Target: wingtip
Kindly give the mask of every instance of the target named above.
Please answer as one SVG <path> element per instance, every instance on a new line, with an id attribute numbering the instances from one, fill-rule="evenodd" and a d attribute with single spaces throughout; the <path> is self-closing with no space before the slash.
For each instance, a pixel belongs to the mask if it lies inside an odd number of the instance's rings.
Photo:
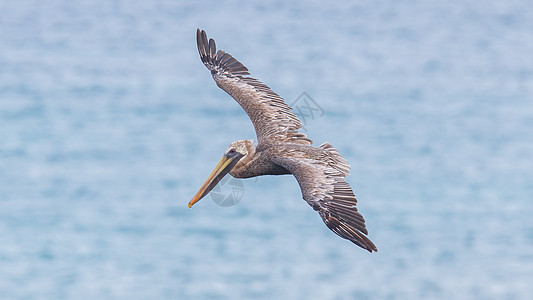
<path id="1" fill-rule="evenodd" d="M 249 71 L 244 65 L 234 58 L 229 53 L 219 50 L 217 52 L 215 40 L 208 37 L 205 31 L 198 28 L 197 29 L 196 37 L 198 50 L 202 61 L 213 74 L 216 74 L 220 72 L 227 72 L 233 76 L 239 76 L 250 75 Z"/>
<path id="2" fill-rule="evenodd" d="M 366 248 L 366 250 L 370 252 L 370 253 L 374 252 L 378 252 L 378 250 L 374 243 L 366 236 L 366 233 L 365 235 L 361 235 L 362 239 L 362 241 L 364 244 Z"/>
<path id="3" fill-rule="evenodd" d="M 206 34 L 205 30 L 201 30 L 200 28 L 197 28 L 196 38 L 198 51 L 201 59 L 203 63 L 209 63 L 210 61 L 210 52 L 211 50 L 210 43 L 207 38 L 207 34 Z"/>
<path id="4" fill-rule="evenodd" d="M 365 235 L 358 235 L 360 236 L 356 239 L 358 240 L 352 239 L 350 239 L 353 243 L 366 250 L 371 253 L 375 252 L 379 252 L 377 248 L 371 240 Z"/>
<path id="5" fill-rule="evenodd" d="M 378 252 L 378 250 L 376 246 L 372 243 L 370 244 L 372 245 L 367 245 L 367 249 L 370 253 L 377 252 Z M 369 246 L 371 247 L 368 247 Z"/>
<path id="6" fill-rule="evenodd" d="M 196 36 L 197 42 L 200 42 L 201 40 L 202 33 L 206 31 L 199 29 L 201 28 L 197 28 Z"/>

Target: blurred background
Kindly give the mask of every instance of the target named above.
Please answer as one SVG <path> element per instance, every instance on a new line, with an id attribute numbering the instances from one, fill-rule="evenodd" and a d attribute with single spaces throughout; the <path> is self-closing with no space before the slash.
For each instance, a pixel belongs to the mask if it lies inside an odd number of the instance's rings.
<path id="1" fill-rule="evenodd" d="M 533 13 L 530 1 L 357 1 L 349 4 L 318 1 L 271 1 L 267 3 L 201 1 L 33 1 L 0 1 L 0 298 L 9 299 L 533 299 L 533 267 Z M 317 145 L 329 141 L 353 165 L 350 178 L 371 237 L 380 250 L 372 255 L 330 232 L 315 212 L 302 200 L 298 184 L 292 176 L 270 176 L 242 181 L 238 205 L 223 208 L 207 197 L 190 210 L 186 205 L 210 173 L 232 140 L 256 138 L 245 112 L 215 84 L 197 54 L 195 38 L 197 26 L 217 40 L 217 46 L 238 58 L 253 74 L 292 104 L 305 91 L 325 113 L 306 118 L 306 132 Z"/>

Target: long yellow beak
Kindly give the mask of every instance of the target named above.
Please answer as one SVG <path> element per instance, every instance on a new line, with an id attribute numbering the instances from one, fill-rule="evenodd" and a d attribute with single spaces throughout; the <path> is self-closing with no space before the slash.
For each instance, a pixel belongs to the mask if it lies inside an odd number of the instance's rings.
<path id="1" fill-rule="evenodd" d="M 190 208 L 197 202 L 209 193 L 227 173 L 229 173 L 235 165 L 239 159 L 237 159 L 234 157 L 229 157 L 226 155 L 224 155 L 218 164 L 205 182 L 197 193 L 189 203 L 188 206 Z"/>

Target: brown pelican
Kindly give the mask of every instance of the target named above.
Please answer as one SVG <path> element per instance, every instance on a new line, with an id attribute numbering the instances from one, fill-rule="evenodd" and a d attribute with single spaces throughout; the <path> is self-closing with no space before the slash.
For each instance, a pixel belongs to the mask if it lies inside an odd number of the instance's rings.
<path id="1" fill-rule="evenodd" d="M 217 85 L 235 99 L 250 117 L 256 132 L 258 143 L 255 149 L 252 140 L 239 140 L 230 144 L 219 163 L 198 192 L 188 204 L 189 208 L 209 193 L 227 173 L 237 178 L 248 178 L 263 175 L 274 175 L 293 174 L 299 183 L 303 198 L 321 216 L 327 227 L 340 236 L 371 252 L 378 250 L 368 237 L 364 219 L 356 207 L 357 200 L 345 177 L 349 175 L 350 166 L 334 147 L 327 142 L 318 147 L 311 146 L 312 142 L 305 134 L 297 131 L 302 127 L 301 122 L 281 97 L 260 81 L 249 76 L 248 69 L 228 53 L 221 50 L 216 51 L 215 41 L 207 38 L 206 32 L 197 28 L 197 46 L 202 61 L 210 71 Z"/>

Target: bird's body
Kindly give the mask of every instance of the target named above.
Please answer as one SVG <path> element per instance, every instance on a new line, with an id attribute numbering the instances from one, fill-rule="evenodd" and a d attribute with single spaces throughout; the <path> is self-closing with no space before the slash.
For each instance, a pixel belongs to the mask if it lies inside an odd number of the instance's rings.
<path id="1" fill-rule="evenodd" d="M 254 78 L 248 77 L 248 69 L 229 54 L 221 50 L 217 52 L 214 40 L 208 40 L 205 32 L 197 29 L 197 44 L 201 59 L 210 71 L 217 85 L 233 97 L 248 114 L 255 128 L 259 144 L 255 148 L 251 140 L 242 140 L 233 142 L 226 151 L 223 158 L 205 183 L 189 204 L 189 208 L 206 195 L 227 173 L 238 178 L 247 178 L 265 175 L 280 175 L 291 174 L 295 176 L 301 188 L 303 197 L 313 209 L 317 211 L 327 226 L 338 235 L 371 252 L 378 249 L 366 236 L 367 232 L 364 219 L 359 213 L 356 207 L 357 200 L 345 177 L 349 175 L 350 167 L 345 159 L 327 142 L 318 147 L 313 146 L 311 140 L 304 134 L 297 131 L 302 127 L 301 122 L 279 95 L 274 92 L 267 86 Z"/>

